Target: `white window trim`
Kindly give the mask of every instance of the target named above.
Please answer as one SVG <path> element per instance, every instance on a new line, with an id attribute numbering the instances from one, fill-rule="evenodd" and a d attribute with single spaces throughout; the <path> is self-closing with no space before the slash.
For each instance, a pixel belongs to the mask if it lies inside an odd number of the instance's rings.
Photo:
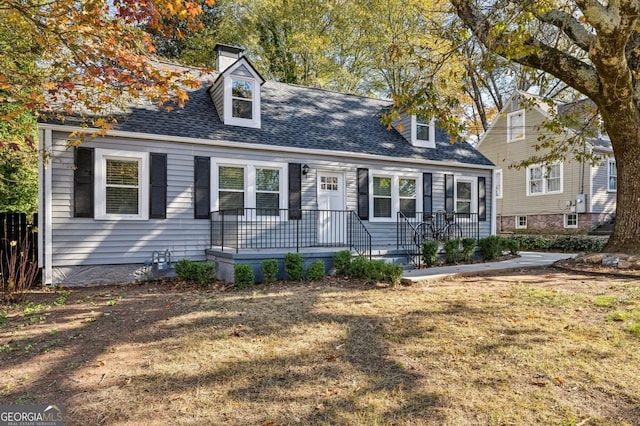
<path id="1" fill-rule="evenodd" d="M 120 151 L 96 148 L 94 161 L 95 179 L 94 198 L 95 220 L 148 220 L 149 216 L 149 153 L 143 152 Z M 106 209 L 106 159 L 119 159 L 129 161 L 139 161 L 138 204 L 138 215 L 124 214 L 107 214 Z"/>
<path id="2" fill-rule="evenodd" d="M 219 211 L 219 190 L 218 186 L 219 182 L 219 178 L 218 167 L 223 166 L 236 167 L 244 169 L 244 204 L 245 208 L 256 209 L 256 168 L 262 168 L 279 170 L 280 174 L 279 183 L 279 209 L 287 209 L 287 197 L 288 193 L 287 189 L 288 163 L 260 161 L 244 161 L 233 159 L 224 159 L 211 157 L 212 166 L 211 171 L 211 193 L 212 211 Z M 280 217 L 281 221 L 287 219 L 286 211 L 282 210 Z M 258 218 L 263 216 L 256 215 Z"/>
<path id="3" fill-rule="evenodd" d="M 524 109 L 520 109 L 522 110 L 515 111 L 507 114 L 507 141 L 508 143 L 517 141 L 525 139 L 525 118 L 526 114 Z M 512 138 L 512 130 L 511 121 L 512 117 L 516 115 L 522 114 L 522 135 L 516 138 Z"/>
<path id="4" fill-rule="evenodd" d="M 469 182 L 471 185 L 471 198 L 470 215 L 469 219 L 457 215 L 460 214 L 465 214 L 458 212 L 456 209 L 456 221 L 477 221 L 478 217 L 478 190 L 477 177 L 463 176 L 454 176 L 454 209 L 457 204 L 458 200 L 457 187 L 458 182 Z"/>
<path id="5" fill-rule="evenodd" d="M 416 214 L 422 210 L 422 178 L 420 174 L 398 172 L 377 170 L 370 170 L 369 175 L 369 222 L 395 222 L 400 208 L 399 185 L 399 178 L 412 179 L 416 181 Z M 374 203 L 373 178 L 378 177 L 391 178 L 391 217 L 374 217 Z"/>
<path id="6" fill-rule="evenodd" d="M 578 223 L 579 217 L 577 213 L 570 213 L 568 214 L 564 214 L 564 228 L 578 228 Z M 575 225 L 569 225 L 568 223 L 568 219 L 570 215 L 576 217 Z"/>
<path id="7" fill-rule="evenodd" d="M 614 189 L 611 188 L 610 184 L 612 165 L 612 163 L 615 168 L 616 166 L 616 162 L 615 158 L 609 158 L 607 162 L 607 191 L 610 192 L 617 192 L 617 168 L 616 171 L 616 188 Z"/>
<path id="8" fill-rule="evenodd" d="M 235 75 L 232 74 L 234 70 L 242 64 L 240 63 L 226 71 L 223 84 L 224 112 L 224 124 L 243 127 L 256 128 L 261 128 L 260 83 L 257 79 L 245 76 Z M 234 117 L 232 115 L 232 80 L 240 80 L 247 81 L 252 83 L 252 119 L 246 119 Z"/>
<path id="9" fill-rule="evenodd" d="M 554 165 L 559 165 L 560 171 L 560 183 L 559 185 L 560 189 L 556 191 L 548 191 L 548 184 L 547 167 L 539 164 L 535 165 L 531 165 L 527 167 L 525 171 L 526 175 L 526 196 L 538 196 L 545 195 L 562 194 L 564 186 L 564 180 L 563 163 L 554 163 Z M 542 172 L 542 192 L 536 193 L 531 193 L 530 188 L 530 170 L 534 168 L 541 168 Z"/>
<path id="10" fill-rule="evenodd" d="M 496 170 L 495 176 L 496 182 L 496 199 L 502 199 L 503 197 L 504 190 L 503 183 L 503 169 L 498 169 L 500 170 Z"/>
<path id="11" fill-rule="evenodd" d="M 517 215 L 513 218 L 515 218 L 515 229 L 527 229 L 528 222 L 527 217 L 528 216 L 519 216 Z M 520 225 L 520 221 L 518 220 L 522 217 L 526 218 L 525 219 L 525 223 L 524 226 Z"/>
<path id="12" fill-rule="evenodd" d="M 416 115 L 411 115 L 411 142 L 413 146 L 429 148 L 436 148 L 435 139 L 435 120 L 433 117 L 429 123 L 429 140 L 425 140 L 417 139 L 417 119 Z"/>

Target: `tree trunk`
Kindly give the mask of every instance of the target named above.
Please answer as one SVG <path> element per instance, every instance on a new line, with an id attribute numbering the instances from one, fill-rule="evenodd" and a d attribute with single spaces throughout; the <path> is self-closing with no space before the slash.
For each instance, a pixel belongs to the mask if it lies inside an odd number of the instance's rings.
<path id="1" fill-rule="evenodd" d="M 640 115 L 634 105 L 620 108 L 619 104 L 614 108 L 601 109 L 607 131 L 612 143 L 616 159 L 617 175 L 617 196 L 616 217 L 612 234 L 603 250 L 607 252 L 615 252 L 631 254 L 640 254 L 640 119 Z"/>

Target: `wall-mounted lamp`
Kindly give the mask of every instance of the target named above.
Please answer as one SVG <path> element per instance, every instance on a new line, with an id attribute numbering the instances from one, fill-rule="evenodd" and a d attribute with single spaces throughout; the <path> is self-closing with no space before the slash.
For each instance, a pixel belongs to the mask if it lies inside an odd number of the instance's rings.
<path id="1" fill-rule="evenodd" d="M 310 169 L 308 165 L 306 164 L 305 163 L 302 167 L 302 175 L 305 176 L 308 174 Z"/>

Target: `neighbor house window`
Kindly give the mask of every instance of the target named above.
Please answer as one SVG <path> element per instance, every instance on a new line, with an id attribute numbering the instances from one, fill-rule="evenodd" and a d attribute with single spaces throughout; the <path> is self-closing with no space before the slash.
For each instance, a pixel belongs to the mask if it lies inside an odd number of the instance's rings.
<path id="1" fill-rule="evenodd" d="M 412 125 L 411 133 L 412 145 L 420 147 L 435 148 L 435 119 L 426 119 L 418 115 L 411 115 L 411 127 Z"/>
<path id="2" fill-rule="evenodd" d="M 226 210 L 234 210 L 230 214 L 244 215 L 247 209 L 255 210 L 255 214 L 259 216 L 278 216 L 285 203 L 284 196 L 286 191 L 282 177 L 286 175 L 286 164 L 279 163 L 253 162 L 246 164 L 234 164 L 230 162 L 217 163 L 216 159 L 212 159 L 214 165 L 213 169 L 213 209 L 221 211 Z"/>
<path id="3" fill-rule="evenodd" d="M 530 166 L 526 169 L 527 185 L 527 196 L 557 193 L 562 193 L 562 164 L 558 163 L 546 167 L 539 165 Z"/>
<path id="4" fill-rule="evenodd" d="M 404 178 L 399 178 L 399 207 L 400 211 L 407 217 L 411 217 L 416 215 L 416 179 Z"/>
<path id="5" fill-rule="evenodd" d="M 612 192 L 616 192 L 617 190 L 617 172 L 616 163 L 615 159 L 609 159 L 608 162 L 608 190 Z"/>
<path id="6" fill-rule="evenodd" d="M 149 158 L 147 153 L 135 153 L 96 149 L 95 155 L 96 188 L 95 195 L 96 219 L 148 219 L 148 206 Z"/>
<path id="7" fill-rule="evenodd" d="M 516 216 L 515 219 L 515 228 L 518 229 L 526 229 L 527 227 L 527 216 Z"/>
<path id="8" fill-rule="evenodd" d="M 565 214 L 564 217 L 564 227 L 567 228 L 577 228 L 578 224 L 578 215 L 574 213 L 572 214 Z"/>
<path id="9" fill-rule="evenodd" d="M 520 110 L 507 115 L 507 141 L 510 142 L 518 140 L 524 139 L 525 135 L 525 115 L 524 110 Z"/>
<path id="10" fill-rule="evenodd" d="M 392 177 L 383 177 L 373 176 L 373 216 L 377 218 L 391 218 L 392 212 L 392 188 L 391 190 L 392 181 Z"/>
<path id="11" fill-rule="evenodd" d="M 247 80 L 234 78 L 231 80 L 232 96 L 232 117 L 251 120 L 253 117 L 253 82 Z"/>
<path id="12" fill-rule="evenodd" d="M 495 186 L 496 198 L 501 199 L 503 196 L 503 174 L 502 170 L 497 170 L 495 176 Z"/>

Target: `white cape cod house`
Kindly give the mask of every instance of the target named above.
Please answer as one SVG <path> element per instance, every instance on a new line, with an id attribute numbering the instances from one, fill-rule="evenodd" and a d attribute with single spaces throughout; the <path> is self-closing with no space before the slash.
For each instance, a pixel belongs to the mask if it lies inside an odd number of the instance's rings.
<path id="1" fill-rule="evenodd" d="M 89 282 L 97 275 L 106 276 L 118 265 L 138 270 L 158 252 L 170 253 L 172 261 L 185 258 L 198 261 L 211 260 L 217 264 L 220 278 L 231 280 L 233 263 L 258 263 L 263 258 L 282 258 L 284 253 L 296 251 L 308 258 L 330 258 L 334 251 L 347 248 L 360 255 L 396 250 L 416 253 L 411 229 L 433 211 L 455 211 L 464 237 L 478 238 L 494 233 L 493 164 L 468 143 L 452 143 L 431 123 L 423 123 L 407 115 L 388 129 L 379 118 L 390 106 L 390 102 L 275 82 L 265 82 L 238 48 L 217 45 L 218 69 L 214 83 L 192 91 L 185 108 L 169 111 L 150 103 L 131 107 L 104 136 L 87 139 L 77 148 L 66 147 L 70 133 L 80 129 L 71 116 L 63 123 L 40 123 L 40 145 L 50 159 L 41 165 L 40 216 L 40 260 L 45 284 Z"/>

